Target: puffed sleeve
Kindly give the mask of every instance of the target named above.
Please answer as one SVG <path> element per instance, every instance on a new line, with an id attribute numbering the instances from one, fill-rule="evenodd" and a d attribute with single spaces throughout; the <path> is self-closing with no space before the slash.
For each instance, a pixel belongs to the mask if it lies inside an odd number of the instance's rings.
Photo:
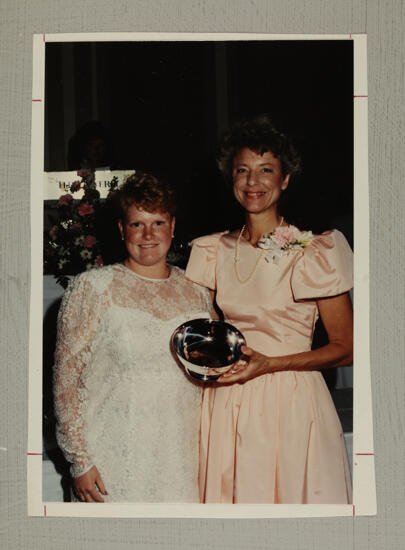
<path id="1" fill-rule="evenodd" d="M 353 253 L 343 234 L 337 230 L 332 230 L 316 236 L 310 245 L 302 251 L 294 265 L 291 280 L 291 287 L 295 300 L 312 299 L 334 296 L 350 290 L 353 286 Z"/>
<path id="2" fill-rule="evenodd" d="M 192 248 L 185 274 L 187 278 L 196 283 L 214 290 L 216 287 L 216 267 L 217 255 L 220 239 L 224 232 L 222 232 L 198 238 L 192 241 Z"/>
<path id="3" fill-rule="evenodd" d="M 84 272 L 73 279 L 70 283 L 62 301 L 58 316 L 57 335 L 54 370 L 54 395 L 55 413 L 57 422 L 56 429 L 57 441 L 66 458 L 71 464 L 71 472 L 73 477 L 78 477 L 88 471 L 93 465 L 92 458 L 89 454 L 85 434 L 85 413 L 88 403 L 88 397 L 85 385 L 82 381 L 82 375 L 84 371 L 92 366 L 92 348 L 95 336 L 108 301 L 108 291 L 95 281 L 94 274 Z"/>

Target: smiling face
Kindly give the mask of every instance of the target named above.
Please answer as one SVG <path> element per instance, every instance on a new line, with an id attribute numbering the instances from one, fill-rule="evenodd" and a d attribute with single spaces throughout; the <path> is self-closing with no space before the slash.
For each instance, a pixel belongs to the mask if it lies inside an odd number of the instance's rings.
<path id="1" fill-rule="evenodd" d="M 119 228 L 128 252 L 127 267 L 140 274 L 154 278 L 163 278 L 167 275 L 166 258 L 167 253 L 170 247 L 176 219 L 167 212 L 148 212 L 137 207 L 138 205 L 134 204 L 127 209 L 125 221 L 119 221 Z"/>
<path id="2" fill-rule="evenodd" d="M 253 214 L 270 213 L 277 214 L 277 203 L 282 190 L 287 188 L 290 175 L 283 176 L 280 160 L 269 150 L 261 155 L 248 148 L 243 148 L 234 158 L 232 175 L 233 179 L 233 188 L 235 197 L 247 213 Z"/>

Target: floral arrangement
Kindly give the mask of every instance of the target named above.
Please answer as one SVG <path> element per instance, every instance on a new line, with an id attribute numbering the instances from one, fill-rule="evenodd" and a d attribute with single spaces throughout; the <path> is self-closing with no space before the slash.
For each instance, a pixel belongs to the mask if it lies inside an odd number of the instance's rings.
<path id="1" fill-rule="evenodd" d="M 100 243 L 96 236 L 97 232 L 96 226 L 97 216 L 100 211 L 101 203 L 100 194 L 96 187 L 95 172 L 87 169 L 78 170 L 78 175 L 81 179 L 72 183 L 70 187 L 70 191 L 60 196 L 57 204 L 58 214 L 57 219 L 45 236 L 45 272 L 52 273 L 60 285 L 66 288 L 69 280 L 68 276 L 77 274 L 83 271 L 102 266 L 103 262 Z M 119 181 L 115 176 L 110 183 L 109 198 L 113 195 Z M 81 199 L 75 199 L 73 195 L 81 190 L 85 191 Z"/>
<path id="2" fill-rule="evenodd" d="M 314 237 L 311 231 L 300 232 L 298 228 L 292 225 L 287 226 L 282 226 L 278 227 L 271 233 L 266 234 L 258 241 L 257 246 L 268 251 L 264 258 L 268 261 L 272 261 L 277 264 L 280 258 L 285 254 L 289 254 L 291 251 L 303 249 L 310 245 Z"/>

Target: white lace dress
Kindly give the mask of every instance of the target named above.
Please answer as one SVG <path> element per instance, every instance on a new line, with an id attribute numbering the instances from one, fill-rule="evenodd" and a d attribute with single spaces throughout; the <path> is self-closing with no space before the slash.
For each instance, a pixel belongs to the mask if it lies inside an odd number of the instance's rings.
<path id="1" fill-rule="evenodd" d="M 55 358 L 54 384 L 58 442 L 68 461 L 72 463 L 72 475 L 77 478 L 96 464 L 109 494 L 104 501 L 117 502 L 198 502 L 198 454 L 201 390 L 200 386 L 190 380 L 174 359 L 170 350 L 170 337 L 174 329 L 185 320 L 210 316 L 211 300 L 207 290 L 185 279 L 181 269 L 173 266 L 168 279 L 150 279 L 139 276 L 120 263 L 80 274 L 70 284 L 63 299 L 58 319 L 58 334 Z"/>

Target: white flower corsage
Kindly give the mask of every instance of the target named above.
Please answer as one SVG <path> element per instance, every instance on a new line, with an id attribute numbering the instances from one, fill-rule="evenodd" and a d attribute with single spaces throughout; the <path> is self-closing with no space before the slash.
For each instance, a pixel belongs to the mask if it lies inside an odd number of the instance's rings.
<path id="1" fill-rule="evenodd" d="M 262 249 L 268 250 L 268 252 L 265 256 L 266 261 L 272 261 L 277 264 L 278 264 L 280 258 L 285 254 L 289 254 L 291 251 L 303 249 L 310 245 L 314 237 L 311 230 L 302 232 L 296 227 L 292 225 L 278 227 L 271 233 L 266 234 L 258 241 L 257 246 Z"/>

